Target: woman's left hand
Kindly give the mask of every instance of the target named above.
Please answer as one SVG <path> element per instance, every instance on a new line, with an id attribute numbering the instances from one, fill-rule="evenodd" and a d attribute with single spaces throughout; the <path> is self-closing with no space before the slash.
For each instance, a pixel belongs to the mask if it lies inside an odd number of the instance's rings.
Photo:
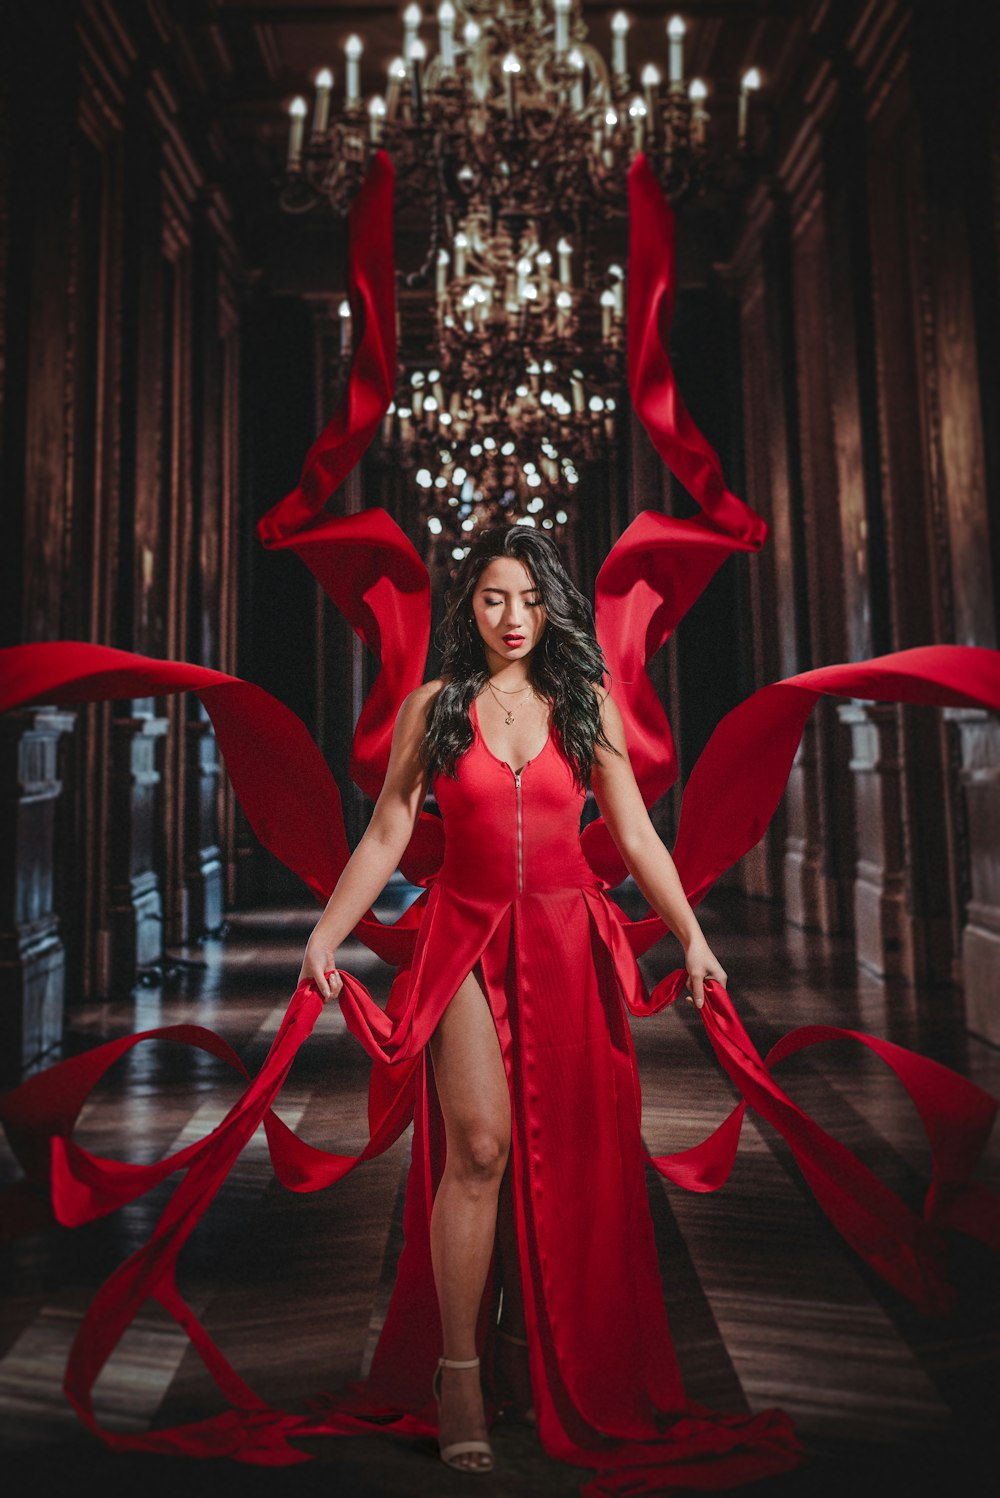
<path id="1" fill-rule="evenodd" d="M 716 980 L 725 988 L 727 976 L 721 964 L 714 955 L 703 936 L 692 941 L 685 949 L 685 966 L 690 992 L 684 995 L 688 1002 L 693 1002 L 698 1009 L 702 1009 L 704 1002 L 704 980 L 708 978 Z"/>

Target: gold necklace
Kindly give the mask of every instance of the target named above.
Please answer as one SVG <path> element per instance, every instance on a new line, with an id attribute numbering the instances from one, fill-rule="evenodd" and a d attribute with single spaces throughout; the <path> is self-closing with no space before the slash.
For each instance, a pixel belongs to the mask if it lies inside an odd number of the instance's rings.
<path id="1" fill-rule="evenodd" d="M 530 683 L 525 687 L 512 692 L 494 688 L 489 680 L 487 680 L 487 685 L 498 704 L 505 712 L 505 723 L 510 726 L 514 721 L 514 711 L 510 708 L 505 708 L 505 705 L 500 702 L 496 694 L 499 691 L 506 695 L 518 695 L 525 691 L 534 691 Z"/>

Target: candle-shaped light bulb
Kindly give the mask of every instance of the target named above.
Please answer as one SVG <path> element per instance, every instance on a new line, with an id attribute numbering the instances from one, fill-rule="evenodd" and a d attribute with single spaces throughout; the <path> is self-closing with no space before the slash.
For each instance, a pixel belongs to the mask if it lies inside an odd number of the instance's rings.
<path id="1" fill-rule="evenodd" d="M 363 42 L 357 34 L 352 34 L 345 40 L 344 49 L 347 62 L 345 92 L 345 107 L 349 110 L 360 107 L 360 61 L 363 51 Z"/>
<path id="2" fill-rule="evenodd" d="M 560 56 L 566 52 L 569 44 L 569 17 L 572 0 L 553 0 L 553 5 L 555 17 L 555 37 L 554 42 L 556 54 Z"/>
<path id="3" fill-rule="evenodd" d="M 627 62 L 626 39 L 630 24 L 628 16 L 622 11 L 616 11 L 611 20 L 612 42 L 612 69 L 617 78 L 623 78 L 627 76 L 628 69 Z"/>
<path id="4" fill-rule="evenodd" d="M 436 293 L 438 301 L 442 301 L 446 297 L 448 280 L 448 267 L 450 263 L 450 257 L 447 249 L 442 247 L 438 250 L 436 260 Z"/>
<path id="5" fill-rule="evenodd" d="M 761 84 L 761 76 L 757 68 L 751 68 L 742 76 L 738 107 L 738 119 L 737 140 L 738 146 L 745 146 L 747 137 L 749 97 L 750 93 L 760 88 Z"/>
<path id="6" fill-rule="evenodd" d="M 617 114 L 612 110 L 607 110 L 603 117 L 595 116 L 593 123 L 593 141 L 595 155 L 600 155 L 605 164 L 609 166 L 613 164 L 613 154 L 610 149 L 615 127 L 618 121 Z"/>
<path id="7" fill-rule="evenodd" d="M 608 274 L 611 279 L 611 290 L 614 300 L 614 313 L 617 318 L 622 318 L 624 311 L 624 279 L 625 273 L 622 266 L 616 263 L 608 266 Z"/>
<path id="8" fill-rule="evenodd" d="M 565 285 L 570 284 L 572 277 L 571 267 L 572 243 L 564 236 L 558 241 L 557 250 L 559 257 L 559 280 Z"/>
<path id="9" fill-rule="evenodd" d="M 421 121 L 423 116 L 422 73 L 427 54 L 426 44 L 418 36 L 411 44 L 409 56 L 409 68 L 413 114 L 417 122 Z"/>
<path id="10" fill-rule="evenodd" d="M 400 91 L 405 83 L 406 75 L 406 64 L 402 58 L 396 58 L 388 66 L 388 85 L 386 111 L 388 120 L 394 119 L 398 110 Z"/>
<path id="11" fill-rule="evenodd" d="M 612 328 L 612 321 L 615 314 L 615 292 L 609 288 L 602 292 L 600 299 L 602 326 L 602 341 L 610 341 Z"/>
<path id="12" fill-rule="evenodd" d="M 413 44 L 416 40 L 422 18 L 421 6 L 412 2 L 405 10 L 403 14 L 404 30 L 403 56 L 408 63 L 411 58 Z"/>
<path id="13" fill-rule="evenodd" d="M 691 136 L 692 144 L 696 147 L 703 147 L 705 143 L 705 126 L 709 117 L 704 107 L 704 102 L 707 97 L 708 91 L 707 87 L 703 80 L 694 78 L 689 86 L 688 93 L 692 105 L 691 124 Z"/>
<path id="14" fill-rule="evenodd" d="M 324 67 L 316 76 L 315 83 L 316 93 L 313 123 L 313 134 L 322 134 L 328 129 L 330 96 L 333 84 L 333 75 L 330 69 Z"/>
<path id="15" fill-rule="evenodd" d="M 667 28 L 669 43 L 669 80 L 672 90 L 677 88 L 683 83 L 683 41 L 686 29 L 683 19 L 675 14 L 668 23 Z"/>
<path id="16" fill-rule="evenodd" d="M 456 15 L 455 7 L 450 0 L 444 0 L 438 9 L 437 15 L 439 26 L 439 44 L 442 70 L 449 73 L 453 71 L 455 62 L 454 41 L 454 30 Z"/>
<path id="17" fill-rule="evenodd" d="M 459 231 L 454 238 L 455 264 L 455 274 L 459 279 L 466 275 L 466 258 L 469 247 L 469 239 L 465 231 Z"/>
<path id="18" fill-rule="evenodd" d="M 632 132 L 632 145 L 635 152 L 641 151 L 644 142 L 645 126 L 648 115 L 646 104 L 641 97 L 634 95 L 629 105 L 628 111 Z"/>
<path id="19" fill-rule="evenodd" d="M 503 60 L 502 65 L 505 93 L 505 99 L 508 116 L 512 121 L 516 118 L 516 78 L 521 70 L 521 64 L 515 52 L 509 51 Z"/>
<path id="20" fill-rule="evenodd" d="M 585 390 L 583 372 L 580 368 L 573 368 L 571 378 L 571 387 L 573 399 L 573 408 L 577 414 L 582 414 L 585 410 Z"/>
<path id="21" fill-rule="evenodd" d="M 472 20 L 465 23 L 463 30 L 463 38 L 466 48 L 469 50 L 473 49 L 478 43 L 481 37 L 481 26 L 476 22 Z"/>
<path id="22" fill-rule="evenodd" d="M 654 137 L 658 131 L 658 92 L 661 82 L 661 74 L 659 69 L 655 64 L 649 63 L 642 69 L 641 78 L 645 96 L 644 100 L 647 114 L 647 128 Z"/>
<path id="23" fill-rule="evenodd" d="M 339 305 L 340 331 L 340 350 L 342 358 L 351 352 L 352 330 L 351 309 L 347 299 L 342 299 Z"/>
<path id="24" fill-rule="evenodd" d="M 375 94 L 368 103 L 369 125 L 369 136 L 371 144 L 376 146 L 382 143 L 383 128 L 387 110 L 386 102 L 381 95 Z"/>
<path id="25" fill-rule="evenodd" d="M 287 164 L 289 168 L 296 168 L 300 165 L 302 151 L 304 131 L 304 120 L 308 110 L 306 100 L 299 95 L 289 104 L 290 130 Z"/>
<path id="26" fill-rule="evenodd" d="M 566 290 L 561 290 L 556 297 L 557 317 L 557 333 L 564 336 L 567 331 L 569 317 L 573 304 L 572 294 Z"/>
<path id="27" fill-rule="evenodd" d="M 584 80 L 585 60 L 581 51 L 577 48 L 573 48 L 568 55 L 567 60 L 574 72 L 575 76 L 572 88 L 572 108 L 580 113 L 584 107 Z"/>
<path id="28" fill-rule="evenodd" d="M 423 371 L 418 370 L 413 373 L 411 379 L 413 412 L 416 418 L 420 419 L 423 413 L 424 401 L 424 388 L 426 377 Z M 423 487 L 430 487 L 429 481 Z M 418 474 L 418 482 L 420 481 Z"/>

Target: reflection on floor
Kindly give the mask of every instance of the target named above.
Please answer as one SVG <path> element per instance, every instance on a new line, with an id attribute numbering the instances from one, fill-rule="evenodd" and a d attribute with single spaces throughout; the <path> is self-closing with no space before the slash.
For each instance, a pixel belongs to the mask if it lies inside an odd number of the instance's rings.
<path id="1" fill-rule="evenodd" d="M 804 1471 L 745 1490 L 778 1498 L 993 1492 L 997 1469 L 994 1429 L 1000 1408 L 1000 1281 L 996 1260 L 969 1240 L 954 1238 L 952 1273 L 961 1290 L 959 1308 L 947 1318 L 928 1320 L 874 1277 L 829 1227 L 804 1186 L 781 1138 L 750 1117 L 731 1182 L 714 1196 L 682 1194 L 649 1172 L 648 1186 L 675 1340 L 691 1396 L 723 1409 L 785 1407 L 815 1456 Z M 5 1475 L 45 1493 L 268 1495 L 571 1495 L 588 1475 L 545 1458 L 529 1426 L 495 1428 L 497 1465 L 493 1475 L 469 1477 L 442 1468 L 432 1445 L 379 1438 L 311 1443 L 315 1462 L 284 1470 L 111 1454 L 83 1432 L 61 1398 L 62 1369 L 78 1318 L 100 1282 L 150 1231 L 170 1191 L 169 1186 L 85 1230 L 37 1235 L 6 1249 L 0 1330 L 0 1425 Z M 262 1143 L 255 1138 L 181 1257 L 181 1289 L 236 1367 L 264 1397 L 293 1409 L 318 1389 L 335 1388 L 364 1369 L 384 1314 L 400 1244 L 408 1135 L 386 1155 L 358 1170 L 328 1193 L 294 1196 L 274 1182 Z M 918 996 L 905 986 L 886 986 L 855 969 L 845 942 L 771 929 L 765 909 L 730 910 L 721 902 L 702 916 L 710 940 L 730 974 L 730 989 L 761 1052 L 783 1031 L 811 1021 L 869 1030 L 937 1057 L 1000 1094 L 1000 1054 L 962 1030 L 960 999 L 947 988 Z M 133 1001 L 73 1006 L 67 1053 L 136 1029 L 187 1020 L 205 1024 L 227 1036 L 252 1070 L 261 1060 L 293 986 L 313 911 L 254 911 L 232 917 L 229 937 L 177 955 L 190 960 L 158 988 L 139 988 Z M 81 1121 L 77 1140 L 96 1152 L 145 1162 L 206 1133 L 237 1095 L 238 1082 L 209 1056 L 157 1042 L 140 1048 L 111 1073 Z M 928 1158 L 919 1122 L 901 1086 L 866 1050 L 840 1042 L 783 1063 L 781 1076 L 794 1098 L 916 1206 Z M 655 1154 L 681 1148 L 704 1136 L 728 1109 L 732 1089 L 714 1062 L 690 1005 L 632 1025 L 642 1069 L 646 1143 Z M 122 1430 L 197 1418 L 219 1407 L 201 1364 L 169 1318 L 149 1311 L 130 1332 L 97 1386 L 99 1417 Z M 366 1136 L 367 1060 L 334 1008 L 326 1010 L 279 1100 L 278 1113 L 309 1140 L 329 1149 L 355 1150 Z M 353 943 L 342 962 L 382 996 L 390 970 Z M 643 961 L 651 982 L 677 964 L 678 949 L 666 942 Z M 995 1139 L 983 1175 L 1000 1185 L 1000 1146 Z M 5 1145 L 0 1160 L 4 1180 L 17 1174 Z"/>

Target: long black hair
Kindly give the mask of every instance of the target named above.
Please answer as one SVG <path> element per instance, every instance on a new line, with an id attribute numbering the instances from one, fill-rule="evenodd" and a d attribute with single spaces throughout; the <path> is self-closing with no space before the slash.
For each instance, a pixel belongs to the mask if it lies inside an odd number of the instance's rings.
<path id="1" fill-rule="evenodd" d="M 547 613 L 543 634 L 528 658 L 529 676 L 538 693 L 552 701 L 552 720 L 578 785 L 588 786 L 597 745 L 616 753 L 602 728 L 599 703 L 592 684 L 601 684 L 606 674 L 604 657 L 595 635 L 593 609 L 569 577 L 555 542 L 543 532 L 522 525 L 494 526 L 480 533 L 461 564 L 446 599 L 446 615 L 437 634 L 442 651 L 441 674 L 445 683 L 433 706 L 422 746 L 423 760 L 431 775 L 442 773 L 455 777 L 457 760 L 474 740 L 469 715 L 472 700 L 480 694 L 489 678 L 484 646 L 474 619 L 472 601 L 481 574 L 493 559 L 510 556 L 522 562 L 530 573 Z"/>

